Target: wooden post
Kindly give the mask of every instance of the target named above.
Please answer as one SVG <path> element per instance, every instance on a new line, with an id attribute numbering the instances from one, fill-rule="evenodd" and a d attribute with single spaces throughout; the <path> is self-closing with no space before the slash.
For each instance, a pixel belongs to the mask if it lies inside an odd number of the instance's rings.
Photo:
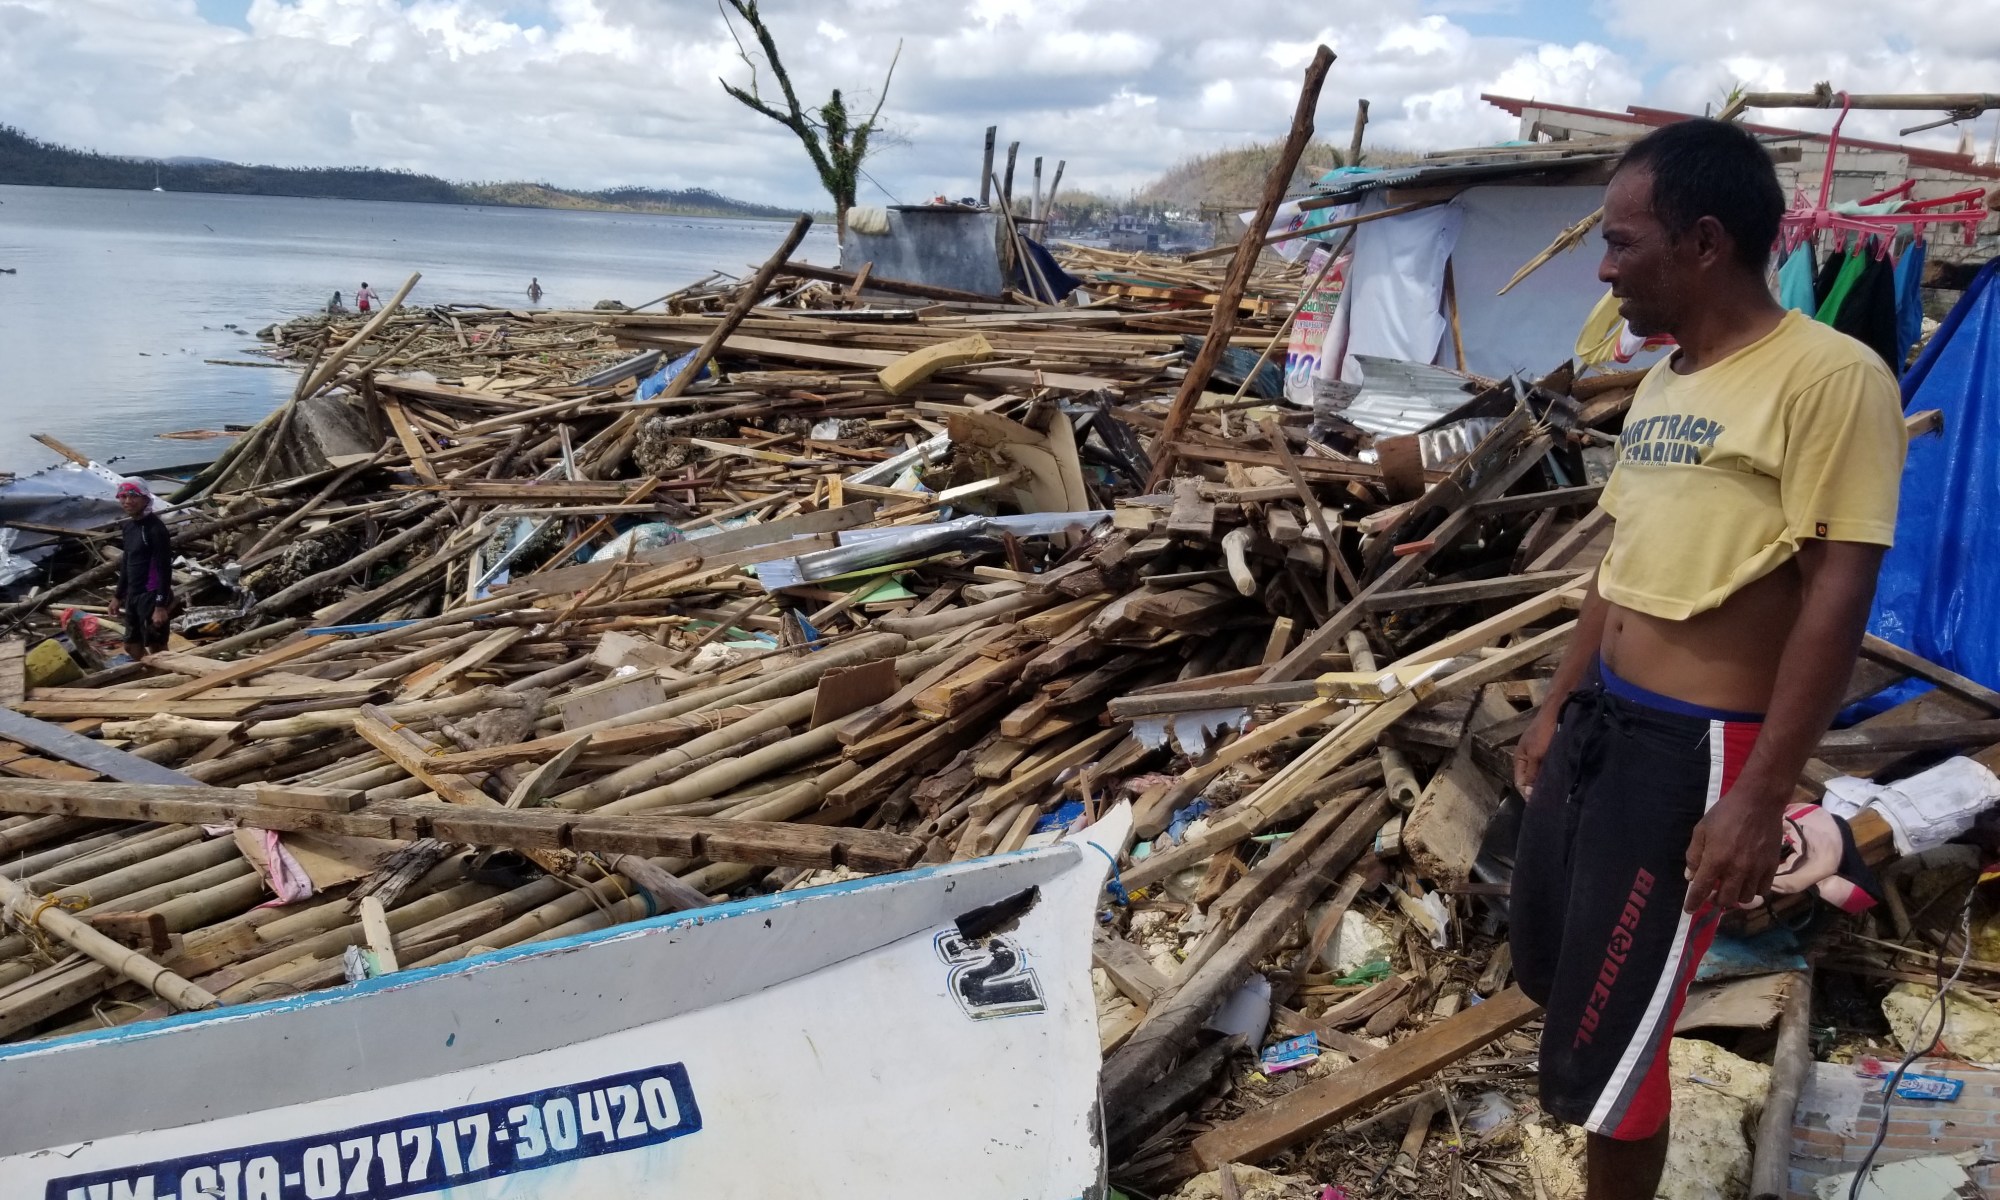
<path id="1" fill-rule="evenodd" d="M 1042 211 L 1042 192 L 1043 156 L 1035 156 L 1033 163 L 1033 190 L 1030 209 L 1030 219 L 1040 220 Z"/>
<path id="2" fill-rule="evenodd" d="M 1365 98 L 1358 100 L 1357 111 L 1346 161 L 1344 165 L 1351 167 L 1360 165 L 1364 133 L 1369 119 L 1370 102 Z"/>
<path id="3" fill-rule="evenodd" d="M 771 281 L 797 248 L 813 223 L 811 215 L 801 213 L 777 250 L 767 261 L 740 294 L 731 310 L 704 340 L 687 367 L 672 380 L 661 397 L 671 399 L 682 395 L 691 386 L 702 365 L 711 359 L 762 298 Z M 597 461 L 586 466 L 584 473 L 587 477 L 600 477 L 616 469 L 629 452 L 636 439 L 640 413 L 623 414 L 602 436 L 602 444 L 608 447 Z"/>
<path id="4" fill-rule="evenodd" d="M 1016 141 L 1009 144 L 1003 178 L 1001 182 L 1000 203 L 1011 210 L 1013 180 L 1020 143 Z"/>
<path id="5" fill-rule="evenodd" d="M 980 189 L 979 198 L 981 206 L 990 206 L 992 199 L 991 187 L 997 130 L 997 126 L 988 126 L 985 131 L 983 160 L 980 175 Z"/>
<path id="6" fill-rule="evenodd" d="M 1067 160 L 1059 160 L 1043 203 L 1043 217 L 1047 219 L 1049 211 L 1053 209 L 1056 196 Z"/>
<path id="7" fill-rule="evenodd" d="M 398 290 L 384 307 L 364 324 L 361 329 L 324 360 L 317 369 L 302 379 L 294 395 L 295 400 L 308 398 L 328 381 L 347 358 L 382 326 L 396 310 L 421 278 L 421 273 L 413 273 Z"/>
<path id="8" fill-rule="evenodd" d="M 1238 308 L 1255 265 L 1258 241 L 1266 232 L 1314 129 L 1313 119 L 1322 85 L 1336 56 L 1322 45 L 1306 70 L 1304 83 L 1288 138 L 1266 182 L 1264 193 L 1240 252 L 1232 260 L 1230 270 L 1217 301 L 1206 340 L 1174 398 L 1162 430 L 1153 447 L 1154 465 L 1145 490 L 1156 492 L 1174 467 L 1174 443 L 1184 428 L 1217 363 L 1227 348 L 1238 317 Z"/>
<path id="9" fill-rule="evenodd" d="M 1755 1200 L 1782 1198 L 1790 1193 L 1789 1176 L 1795 1108 L 1813 1061 L 1810 1039 L 1812 972 L 1809 965 L 1805 972 L 1793 974 L 1779 1024 L 1770 1085 L 1755 1139 L 1750 1175 L 1750 1195 Z"/>

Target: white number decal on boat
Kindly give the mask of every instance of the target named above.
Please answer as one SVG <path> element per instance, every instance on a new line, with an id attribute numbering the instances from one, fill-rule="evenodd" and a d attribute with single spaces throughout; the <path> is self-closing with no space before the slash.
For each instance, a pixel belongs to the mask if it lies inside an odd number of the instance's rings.
<path id="1" fill-rule="evenodd" d="M 331 1197 L 396 1200 L 580 1159 L 656 1145 L 700 1131 L 702 1118 L 683 1064 L 670 1065 L 302 1138 L 53 1180 L 43 1200 L 326 1200 Z M 621 1115 L 614 1121 L 599 1117 L 613 1111 Z M 578 1111 L 590 1116 L 579 1126 Z"/>
<path id="2" fill-rule="evenodd" d="M 953 929 L 939 933 L 934 942 L 941 959 L 951 967 L 947 980 L 947 988 L 967 1014 L 977 1020 L 1046 1011 L 1046 1005 L 1035 971 L 1023 965 L 1026 957 L 1020 946 L 1002 934 L 969 941 Z"/>

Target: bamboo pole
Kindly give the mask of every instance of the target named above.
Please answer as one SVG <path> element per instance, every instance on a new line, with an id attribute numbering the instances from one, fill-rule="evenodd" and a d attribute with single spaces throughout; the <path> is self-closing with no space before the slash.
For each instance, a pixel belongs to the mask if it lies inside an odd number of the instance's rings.
<path id="1" fill-rule="evenodd" d="M 0 901 L 9 916 L 21 927 L 42 929 L 77 951 L 141 985 L 183 1011 L 197 1011 L 218 1006 L 218 998 L 137 951 L 121 946 L 54 904 L 47 904 L 11 880 L 0 879 Z"/>

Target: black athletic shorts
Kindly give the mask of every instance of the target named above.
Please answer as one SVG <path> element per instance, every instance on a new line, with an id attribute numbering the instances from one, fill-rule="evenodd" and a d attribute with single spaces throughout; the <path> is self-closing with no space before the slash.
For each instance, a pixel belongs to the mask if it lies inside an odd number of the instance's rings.
<path id="1" fill-rule="evenodd" d="M 1515 971 L 1524 992 L 1547 1008 L 1539 1062 L 1541 1105 L 1559 1119 L 1623 1141 L 1657 1134 L 1669 1110 L 1668 1048 L 1691 978 L 1714 936 L 1718 915 L 1710 908 L 1692 916 L 1684 913 L 1686 856 L 1695 825 L 1733 784 L 1761 728 L 1761 716 L 1709 710 L 1646 691 L 1613 676 L 1600 662 L 1585 685 L 1567 698 L 1523 819 L 1511 892 L 1510 933 Z"/>
<path id="2" fill-rule="evenodd" d="M 124 643 L 127 651 L 136 657 L 151 652 L 165 650 L 168 644 L 168 628 L 154 623 L 154 614 L 164 601 L 151 592 L 136 593 L 122 608 L 121 615 L 125 629 Z"/>

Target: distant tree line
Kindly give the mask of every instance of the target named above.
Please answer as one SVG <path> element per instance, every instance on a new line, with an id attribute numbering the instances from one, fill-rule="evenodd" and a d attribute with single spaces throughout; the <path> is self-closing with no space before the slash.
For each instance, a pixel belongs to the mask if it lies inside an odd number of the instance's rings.
<path id="1" fill-rule="evenodd" d="M 624 187 L 592 192 L 561 189 L 545 184 L 460 184 L 411 171 L 370 168 L 297 168 L 215 163 L 170 162 L 105 155 L 48 143 L 10 126 L 0 125 L 0 184 L 149 190 L 157 184 L 169 191 L 335 199 L 506 205 L 526 207 L 602 208 L 724 216 L 789 218 L 793 210 L 738 201 L 701 188 L 673 190 Z"/>

